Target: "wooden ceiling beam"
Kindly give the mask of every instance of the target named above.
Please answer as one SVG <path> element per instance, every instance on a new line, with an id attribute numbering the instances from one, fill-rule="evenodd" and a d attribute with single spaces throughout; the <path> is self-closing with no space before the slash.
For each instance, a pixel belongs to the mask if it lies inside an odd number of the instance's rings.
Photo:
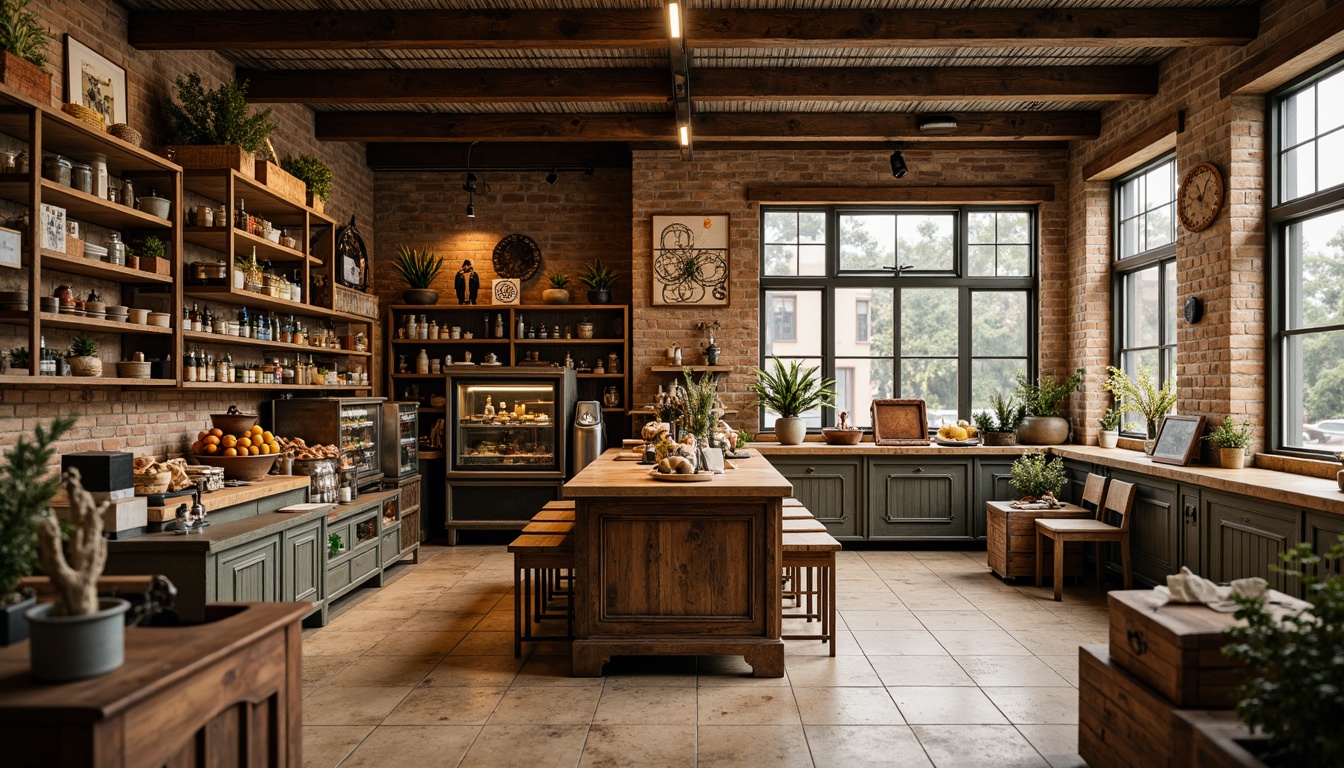
<path id="1" fill-rule="evenodd" d="M 1236 94 L 1265 94 L 1324 63 L 1344 50 L 1344 5 L 1335 5 L 1303 23 L 1220 77 L 1220 97 L 1227 98 Z"/>
<path id="2" fill-rule="evenodd" d="M 1246 44 L 1258 33 L 1259 13 L 1255 6 L 1167 8 L 1003 8 L 872 10 L 693 9 L 685 19 L 685 39 L 692 48 L 867 46 L 938 48 L 1047 46 L 1090 47 L 1178 47 Z M 666 49 L 667 31 L 661 8 L 617 10 L 419 10 L 385 11 L 131 11 L 127 39 L 141 50 L 304 50 L 448 48 L 459 49 L 500 49 L 517 48 L 582 49 L 603 48 Z"/>
<path id="3" fill-rule="evenodd" d="M 861 101 L 1111 101 L 1147 99 L 1157 93 L 1157 67 L 988 67 L 696 69 L 696 101 L 856 100 Z M 249 82 L 248 97 L 252 102 L 350 104 L 481 103 L 492 104 L 536 102 L 577 103 L 597 101 L 621 103 L 669 103 L 670 95 L 667 70 L 645 68 L 523 69 L 474 68 L 466 69 L 359 69 L 297 70 L 239 69 L 237 76 Z"/>
<path id="4" fill-rule="evenodd" d="M 630 147 L 624 143 L 576 142 L 508 142 L 477 144 L 471 154 L 471 166 L 478 169 L 540 169 L 556 167 L 628 168 L 631 164 Z M 375 171 L 465 170 L 469 143 L 369 143 L 366 148 L 366 164 Z"/>
<path id="5" fill-rule="evenodd" d="M 1056 198 L 1053 185 L 1025 186 L 944 186 L 897 185 L 865 187 L 829 186 L 781 186 L 767 185 L 749 187 L 746 191 L 746 199 L 753 202 L 790 204 L 863 203 L 971 204 L 978 203 L 1013 204 L 1019 205 L 1051 202 Z"/>
<path id="6" fill-rule="evenodd" d="M 953 133 L 925 134 L 918 130 L 919 115 L 911 113 L 702 113 L 695 117 L 693 128 L 697 141 L 917 141 L 962 142 L 992 139 L 1023 141 L 1055 141 L 1097 138 L 1101 124 L 1098 112 L 1005 112 L 956 114 L 958 127 Z M 387 142 L 478 141 L 485 143 L 506 141 L 675 142 L 675 121 L 671 114 L 624 113 L 544 114 L 456 114 L 405 112 L 324 112 L 316 114 L 315 133 L 320 141 Z"/>

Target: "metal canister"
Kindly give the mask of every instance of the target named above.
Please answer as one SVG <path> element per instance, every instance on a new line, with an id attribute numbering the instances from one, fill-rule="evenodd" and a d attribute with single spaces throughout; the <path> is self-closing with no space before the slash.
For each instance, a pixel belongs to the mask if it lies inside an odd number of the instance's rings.
<path id="1" fill-rule="evenodd" d="M 132 181 L 128 179 L 123 179 L 121 189 L 121 204 L 130 207 L 135 207 L 135 196 L 134 185 Z"/>
<path id="2" fill-rule="evenodd" d="M 94 175 L 92 166 L 84 163 L 73 163 L 71 170 L 71 186 L 76 189 L 87 194 L 92 194 L 94 186 Z"/>
<path id="3" fill-rule="evenodd" d="M 69 159 L 62 156 L 53 154 L 54 155 L 44 155 L 42 161 L 42 174 L 45 179 L 67 186 L 71 185 L 71 171 L 72 165 Z"/>

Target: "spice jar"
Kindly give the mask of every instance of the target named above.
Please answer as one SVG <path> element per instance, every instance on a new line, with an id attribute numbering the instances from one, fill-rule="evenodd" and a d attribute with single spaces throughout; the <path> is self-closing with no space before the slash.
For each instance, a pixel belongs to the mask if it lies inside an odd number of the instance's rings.
<path id="1" fill-rule="evenodd" d="M 71 185 L 71 173 L 72 165 L 70 161 L 61 155 L 44 155 L 42 163 L 42 174 L 45 179 L 67 186 Z"/>
<path id="2" fill-rule="evenodd" d="M 86 194 L 92 194 L 94 181 L 93 169 L 90 165 L 82 163 L 73 163 L 71 167 L 71 183 L 72 187 Z"/>

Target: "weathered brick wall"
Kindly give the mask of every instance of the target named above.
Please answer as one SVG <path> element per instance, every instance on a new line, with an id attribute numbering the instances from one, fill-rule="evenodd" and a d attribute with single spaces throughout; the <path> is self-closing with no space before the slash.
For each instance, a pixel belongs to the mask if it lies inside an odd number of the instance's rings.
<path id="1" fill-rule="evenodd" d="M 58 448 L 63 451 L 101 449 L 177 455 L 183 451 L 183 439 L 210 425 L 208 414 L 234 403 L 245 409 L 257 409 L 269 399 L 253 392 L 162 392 L 91 388 L 87 389 L 19 388 L 7 384 L 0 400 L 0 447 L 12 444 L 20 432 L 30 432 L 34 425 L 59 413 L 76 413 L 82 416 L 76 434 Z M 174 92 L 173 79 L 190 71 L 198 71 L 209 88 L 233 76 L 234 67 L 220 55 L 203 52 L 143 52 L 127 45 L 127 9 L 113 0 L 34 0 L 30 6 L 54 34 L 46 69 L 53 74 L 52 105 L 57 106 L 64 100 L 63 35 L 67 32 L 127 71 L 128 122 L 145 135 L 147 145 L 165 141 L 159 105 Z M 272 113 L 279 127 L 272 140 L 280 155 L 314 153 L 332 167 L 335 178 L 327 212 L 340 222 L 348 221 L 352 213 L 370 246 L 374 246 L 372 175 L 365 166 L 362 145 L 318 143 L 313 134 L 313 112 L 303 106 L 277 105 Z M 27 343 L 17 335 L 24 329 L 0 326 L 0 349 Z M 47 344 L 58 347 L 69 342 L 69 334 L 54 332 L 48 335 Z"/>

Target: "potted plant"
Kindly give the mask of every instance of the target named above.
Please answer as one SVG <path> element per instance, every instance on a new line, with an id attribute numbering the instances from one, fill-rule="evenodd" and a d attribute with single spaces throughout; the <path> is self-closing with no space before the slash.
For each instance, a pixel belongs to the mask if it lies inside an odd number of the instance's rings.
<path id="1" fill-rule="evenodd" d="M 30 357 L 29 352 L 26 346 L 22 346 L 10 350 L 8 354 L 9 362 L 9 371 L 11 375 L 30 375 Z"/>
<path id="2" fill-rule="evenodd" d="M 1340 576 L 1339 565 L 1344 558 L 1344 536 L 1325 553 L 1317 556 L 1306 542 L 1280 555 L 1285 565 L 1272 569 L 1300 581 L 1308 609 L 1287 612 L 1273 606 L 1271 595 L 1234 598 L 1239 606 L 1235 616 L 1243 622 L 1226 630 L 1232 641 L 1221 649 L 1226 658 L 1245 664 L 1248 674 L 1239 692 L 1236 714 L 1249 731 L 1244 739 L 1223 741 L 1223 746 L 1240 751 L 1237 760 L 1219 764 L 1320 767 L 1344 765 L 1344 730 L 1338 726 L 1344 715 L 1344 665 L 1338 662 L 1344 643 L 1344 576 Z"/>
<path id="3" fill-rule="evenodd" d="M 44 106 L 49 106 L 51 102 L 51 76 L 43 69 L 47 60 L 46 54 L 50 38 L 50 31 L 43 27 L 33 12 L 28 9 L 28 0 L 0 0 L 0 80 L 4 85 L 29 96 Z"/>
<path id="4" fill-rule="evenodd" d="M 1042 453 L 1028 453 L 1019 457 L 1011 466 L 1011 483 L 1023 496 L 1023 500 L 1057 499 L 1066 481 L 1066 476 L 1063 460 L 1059 457 L 1050 457 Z"/>
<path id="5" fill-rule="evenodd" d="M 599 257 L 591 264 L 585 264 L 582 268 L 578 277 L 578 281 L 588 288 L 587 298 L 590 304 L 608 304 L 611 300 L 610 288 L 618 278 L 618 274 L 603 264 Z"/>
<path id="6" fill-rule="evenodd" d="M 157 236 L 151 235 L 143 239 L 135 249 L 140 260 L 139 268 L 143 271 L 154 274 L 163 275 L 170 274 L 169 263 L 166 256 L 167 252 L 167 245 L 165 241 Z"/>
<path id="7" fill-rule="evenodd" d="M 1222 423 L 1202 439 L 1218 450 L 1219 467 L 1229 469 L 1242 469 L 1245 465 L 1247 449 L 1252 436 L 1249 423 L 1240 424 L 1230 415 L 1223 419 Z"/>
<path id="8" fill-rule="evenodd" d="M 834 390 L 835 380 L 820 377 L 817 365 L 804 370 L 799 361 L 790 361 L 787 367 L 776 356 L 771 373 L 761 370 L 755 370 L 756 379 L 748 386 L 757 398 L 752 407 L 762 407 L 778 415 L 774 425 L 775 436 L 779 443 L 789 445 L 802 443 L 806 434 L 806 425 L 800 414 L 818 407 L 832 405 L 836 394 Z"/>
<path id="9" fill-rule="evenodd" d="M 565 288 L 570 279 L 568 275 L 558 270 L 548 272 L 545 276 L 551 287 L 543 290 L 542 295 L 543 302 L 547 304 L 567 304 L 571 295 Z"/>
<path id="10" fill-rule="evenodd" d="M 66 359 L 74 376 L 79 377 L 97 377 L 102 375 L 103 366 L 101 359 L 97 356 L 98 348 L 97 343 L 84 334 L 80 334 L 71 344 L 69 355 Z"/>
<path id="11" fill-rule="evenodd" d="M 1116 398 L 1117 410 L 1123 413 L 1139 413 L 1144 420 L 1146 438 L 1144 442 L 1145 453 L 1150 456 L 1155 446 L 1158 429 L 1164 416 L 1175 406 L 1177 395 L 1174 380 L 1170 378 L 1163 382 L 1160 388 L 1155 385 L 1153 370 L 1147 366 L 1139 366 L 1137 380 L 1131 379 L 1120 369 L 1110 366 L 1108 370 L 1108 377 L 1104 384 L 1105 389 Z"/>
<path id="12" fill-rule="evenodd" d="M 1108 449 L 1117 447 L 1119 430 L 1120 414 L 1114 408 L 1108 408 L 1102 417 L 1096 421 L 1100 429 L 1099 446 Z"/>
<path id="13" fill-rule="evenodd" d="M 287 157 L 280 164 L 281 168 L 305 184 L 306 190 L 306 204 L 318 212 L 322 212 L 329 197 L 333 173 L 329 166 L 314 155 L 305 154 L 297 157 Z"/>
<path id="14" fill-rule="evenodd" d="M 400 245 L 396 259 L 392 263 L 393 272 L 409 286 L 403 293 L 404 303 L 418 305 L 432 305 L 438 302 L 438 291 L 429 288 L 443 267 L 443 258 L 435 256 L 430 249 L 417 250 L 405 245 Z"/>
<path id="15" fill-rule="evenodd" d="M 69 502 L 70 516 L 68 538 L 62 531 L 62 523 L 50 515 L 39 522 L 38 541 L 43 571 L 51 580 L 55 595 L 53 602 L 38 605 L 27 612 L 31 637 L 30 650 L 31 675 L 37 680 L 62 681 L 91 677 L 115 670 L 122 665 L 124 657 L 124 616 L 131 604 L 119 598 L 98 598 L 97 583 L 107 559 L 107 543 L 103 535 L 103 516 L 108 502 L 96 503 L 90 493 L 83 488 L 78 470 L 72 468 L 62 475 Z"/>
<path id="16" fill-rule="evenodd" d="M 995 394 L 990 401 L 990 409 L 976 413 L 973 418 L 984 445 L 989 446 L 1011 446 L 1016 444 L 1016 433 L 1025 415 L 1025 408 L 1011 395 L 1006 397 L 1001 394 Z"/>
<path id="17" fill-rule="evenodd" d="M 59 486 L 59 478 L 48 471 L 48 466 L 55 454 L 54 444 L 75 424 L 71 418 L 56 418 L 47 429 L 40 424 L 36 426 L 32 443 L 22 434 L 14 446 L 4 454 L 4 465 L 0 472 L 0 646 L 12 644 L 28 637 L 28 625 L 23 614 L 36 603 L 32 592 L 19 592 L 20 579 L 31 574 L 38 560 L 37 528 L 40 517 L 45 514 Z"/>
<path id="18" fill-rule="evenodd" d="M 1063 382 L 1045 376 L 1039 377 L 1033 382 L 1023 373 L 1018 373 L 1016 396 L 1024 407 L 1026 415 L 1018 429 L 1017 439 L 1020 443 L 1039 445 L 1058 445 L 1068 442 L 1071 423 L 1061 415 L 1067 397 L 1082 383 L 1082 369 L 1078 369 Z"/>
<path id="19" fill-rule="evenodd" d="M 209 169 L 230 168 L 251 176 L 255 175 L 255 153 L 262 150 L 271 134 L 277 129 L 269 109 L 251 115 L 246 96 L 246 81 L 231 81 L 209 90 L 205 89 L 198 73 L 192 72 L 176 79 L 177 99 L 164 105 L 169 132 L 177 144 L 165 148 L 171 151 L 175 162 L 184 167 Z"/>

